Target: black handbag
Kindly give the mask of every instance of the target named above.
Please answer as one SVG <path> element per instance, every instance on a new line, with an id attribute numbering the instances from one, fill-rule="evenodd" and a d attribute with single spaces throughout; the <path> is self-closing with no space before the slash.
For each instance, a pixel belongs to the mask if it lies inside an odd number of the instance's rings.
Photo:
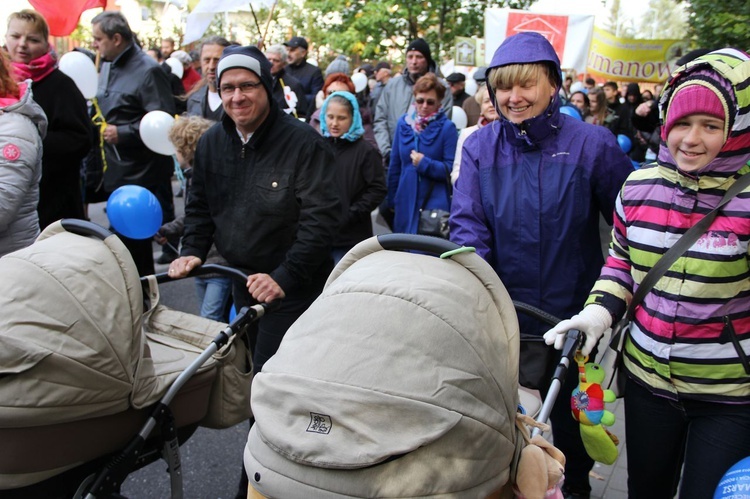
<path id="1" fill-rule="evenodd" d="M 435 182 L 430 179 L 430 185 L 419 212 L 419 218 L 417 234 L 438 237 L 448 239 L 450 234 L 449 221 L 450 211 L 439 209 L 426 209 L 426 205 L 434 189 Z M 452 186 L 449 176 L 446 175 L 448 190 L 447 192 L 448 202 L 449 207 L 452 199 Z"/>
<path id="2" fill-rule="evenodd" d="M 432 236 L 448 239 L 450 234 L 449 223 L 449 217 L 450 213 L 448 211 L 439 209 L 433 209 L 427 210 L 421 207 L 420 212 L 420 216 L 418 225 L 417 234 Z"/>

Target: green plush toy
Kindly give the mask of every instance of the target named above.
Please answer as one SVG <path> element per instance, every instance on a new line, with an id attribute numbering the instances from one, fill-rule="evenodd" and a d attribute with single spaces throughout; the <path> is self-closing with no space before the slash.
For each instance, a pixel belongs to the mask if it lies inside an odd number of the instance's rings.
<path id="1" fill-rule="evenodd" d="M 573 392 L 571 398 L 571 407 L 573 416 L 580 424 L 581 437 L 585 448 L 590 457 L 596 461 L 606 464 L 613 464 L 617 458 L 618 452 L 616 447 L 619 442 L 616 436 L 607 431 L 603 426 L 611 426 L 615 421 L 615 415 L 604 408 L 605 402 L 613 402 L 617 399 L 613 391 L 602 389 L 601 383 L 605 377 L 605 372 L 599 364 L 593 363 L 587 363 L 588 356 L 584 356 L 578 351 L 575 357 L 579 371 L 579 385 Z"/>

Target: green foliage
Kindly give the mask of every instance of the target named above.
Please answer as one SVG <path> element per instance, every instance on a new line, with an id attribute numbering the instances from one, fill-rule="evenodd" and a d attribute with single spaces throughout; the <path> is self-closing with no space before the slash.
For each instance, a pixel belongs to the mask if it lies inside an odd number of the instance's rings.
<path id="1" fill-rule="evenodd" d="M 697 47 L 704 48 L 720 48 L 729 46 L 746 50 L 750 49 L 750 2 L 746 0 L 724 0 L 720 2 L 713 0 L 690 0 L 688 7 L 689 17 L 688 21 L 689 27 L 689 33 Z"/>
<path id="2" fill-rule="evenodd" d="M 303 11 L 308 15 L 295 19 L 292 25 L 295 34 L 301 34 L 321 45 L 329 46 L 333 52 L 346 54 L 356 61 L 364 59 L 369 60 L 384 58 L 392 48 L 402 53 L 409 41 L 417 37 L 425 38 L 431 46 L 435 60 L 452 50 L 456 36 L 484 36 L 484 10 L 490 7 L 508 7 L 516 9 L 527 8 L 535 0 L 434 0 L 412 1 L 386 0 L 305 0 Z M 336 54 L 325 54 L 325 59 L 332 58 Z"/>
<path id="3" fill-rule="evenodd" d="M 91 24 L 80 23 L 80 21 L 75 30 L 69 35 L 71 39 L 75 41 L 77 46 L 82 46 L 86 48 L 91 48 L 91 42 L 93 38 Z"/>
<path id="4" fill-rule="evenodd" d="M 687 38 L 687 14 L 683 4 L 673 0 L 650 0 L 648 9 L 641 19 L 637 33 L 637 38 L 652 39 L 670 39 L 681 40 Z"/>

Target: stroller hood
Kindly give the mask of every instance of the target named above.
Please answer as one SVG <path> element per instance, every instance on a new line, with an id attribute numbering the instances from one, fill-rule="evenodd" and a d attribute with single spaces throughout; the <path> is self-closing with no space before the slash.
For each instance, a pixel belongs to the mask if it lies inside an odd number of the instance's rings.
<path id="1" fill-rule="evenodd" d="M 245 452 L 245 463 L 252 486 L 267 497 L 400 497 L 446 495 L 477 498 L 495 491 L 507 482 L 518 443 L 514 424 L 518 401 L 518 326 L 513 304 L 494 271 L 478 256 L 470 252 L 444 259 L 418 254 L 383 250 L 375 237 L 356 246 L 334 271 L 321 296 L 288 331 L 276 355 L 269 360 L 253 382 L 252 407 L 256 419 Z"/>
<path id="2" fill-rule="evenodd" d="M 67 232 L 58 221 L 47 228 L 33 245 L 0 258 L 0 427 L 7 428 L 37 426 L 102 416 L 124 411 L 131 407 L 139 408 L 155 401 L 160 390 L 142 330 L 143 293 L 136 268 L 127 249 L 117 237 L 111 236 L 103 241 L 93 237 L 85 237 Z"/>

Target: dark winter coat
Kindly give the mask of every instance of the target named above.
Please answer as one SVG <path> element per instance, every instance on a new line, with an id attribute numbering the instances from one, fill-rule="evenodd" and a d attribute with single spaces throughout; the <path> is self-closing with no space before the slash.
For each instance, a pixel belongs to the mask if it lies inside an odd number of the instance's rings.
<path id="1" fill-rule="evenodd" d="M 334 92 L 331 97 L 340 96 L 348 99 L 352 107 L 352 123 L 348 131 L 337 138 L 331 137 L 324 119 L 320 124 L 322 133 L 333 147 L 336 170 L 336 179 L 342 203 L 342 224 L 334 243 L 334 247 L 350 247 L 373 235 L 371 213 L 382 202 L 386 195 L 386 185 L 382 158 L 377 148 L 365 139 L 365 129 L 357 98 L 349 92 Z M 320 111 L 325 114 L 330 98 L 324 102 Z"/>
<path id="2" fill-rule="evenodd" d="M 303 109 L 308 110 L 308 117 L 315 109 L 315 98 L 317 94 L 322 88 L 324 84 L 324 78 L 319 68 L 303 60 L 303 61 L 295 65 L 290 64 L 285 67 L 285 72 L 298 80 L 304 91 L 304 99 L 300 96 L 300 104 L 297 109 Z M 300 105 L 304 103 L 304 106 Z"/>
<path id="3" fill-rule="evenodd" d="M 47 116 L 48 123 L 47 134 L 43 141 L 42 176 L 40 188 L 38 211 L 40 230 L 60 218 L 84 218 L 83 201 L 81 190 L 81 162 L 92 147 L 90 130 L 91 122 L 88 116 L 87 104 L 74 82 L 57 68 L 45 78 L 33 84 L 33 97 Z"/>
<path id="4" fill-rule="evenodd" d="M 205 259 L 213 242 L 229 264 L 243 269 L 247 274 L 268 273 L 287 294 L 309 283 L 323 272 L 330 270 L 332 242 L 340 225 L 340 204 L 334 176 L 333 154 L 323 138 L 305 123 L 283 113 L 271 98 L 271 112 L 245 145 L 241 141 L 233 122 L 227 115 L 203 135 L 198 144 L 193 165 L 193 178 L 186 208 L 185 231 L 180 255 L 190 255 Z"/>
<path id="5" fill-rule="evenodd" d="M 97 93 L 97 99 L 107 125 L 117 125 L 118 143 L 114 145 L 105 143 L 107 169 L 104 174 L 104 185 L 106 190 L 110 192 L 123 185 L 132 184 L 148 187 L 169 181 L 173 171 L 174 164 L 172 158 L 155 153 L 146 147 L 139 136 L 140 122 L 144 115 L 151 111 L 158 110 L 164 111 L 171 115 L 175 114 L 174 102 L 168 78 L 157 62 L 132 44 L 113 61 L 104 63 L 99 78 L 99 87 Z"/>
<path id="6" fill-rule="evenodd" d="M 281 109 L 288 109 L 289 107 L 286 101 L 281 80 L 283 80 L 284 85 L 289 87 L 291 91 L 296 94 L 298 101 L 295 108 L 298 119 L 307 117 L 307 108 L 308 108 L 305 91 L 300 82 L 294 77 L 287 73 L 286 69 L 282 69 L 279 74 L 273 77 L 273 97 Z"/>
<path id="7" fill-rule="evenodd" d="M 208 86 L 205 85 L 194 90 L 187 98 L 187 114 L 194 116 L 198 116 L 215 121 L 220 121 L 224 115 L 223 106 L 220 105 L 216 110 L 210 110 L 208 103 Z"/>

